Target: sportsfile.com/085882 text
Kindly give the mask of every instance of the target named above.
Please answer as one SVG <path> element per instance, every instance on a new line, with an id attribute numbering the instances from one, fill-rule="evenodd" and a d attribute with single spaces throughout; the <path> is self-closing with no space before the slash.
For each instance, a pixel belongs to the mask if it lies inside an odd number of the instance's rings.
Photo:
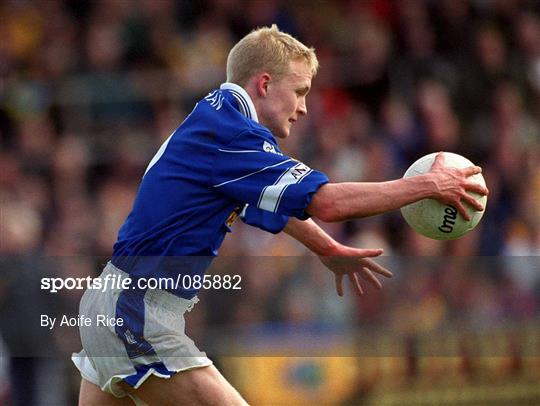
<path id="1" fill-rule="evenodd" d="M 213 275 L 201 275 L 179 274 L 174 278 L 170 277 L 154 278 L 141 278 L 133 279 L 129 277 L 123 277 L 109 274 L 102 278 L 92 278 L 91 276 L 74 278 L 45 277 L 41 278 L 41 290 L 46 290 L 52 293 L 56 293 L 64 289 L 71 290 L 82 290 L 86 289 L 99 290 L 104 292 L 108 289 L 140 289 L 144 290 L 148 289 L 171 290 L 185 289 L 190 290 L 209 289 L 224 290 L 241 290 L 242 275 L 221 275 L 217 274 Z"/>

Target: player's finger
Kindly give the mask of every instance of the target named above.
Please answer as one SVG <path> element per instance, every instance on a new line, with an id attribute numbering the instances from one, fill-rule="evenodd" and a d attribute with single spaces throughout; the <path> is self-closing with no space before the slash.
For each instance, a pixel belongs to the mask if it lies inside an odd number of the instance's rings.
<path id="1" fill-rule="evenodd" d="M 361 274 L 362 278 L 372 284 L 375 288 L 380 289 L 382 288 L 382 284 L 377 278 L 368 268 L 364 268 L 362 273 Z"/>
<path id="2" fill-rule="evenodd" d="M 341 274 L 335 274 L 335 280 L 336 288 L 338 296 L 343 296 L 343 285 L 342 281 L 343 279 L 343 275 Z"/>
<path id="3" fill-rule="evenodd" d="M 358 295 L 363 295 L 363 290 L 359 281 L 356 274 L 353 272 L 347 274 L 350 281 L 354 289 Z"/>
<path id="4" fill-rule="evenodd" d="M 383 276 L 390 278 L 393 276 L 392 272 L 387 269 L 374 261 L 368 259 L 364 259 L 363 262 L 364 267 L 365 267 Z"/>
<path id="5" fill-rule="evenodd" d="M 465 184 L 465 186 L 464 186 L 466 190 L 472 192 L 482 195 L 487 195 L 489 194 L 489 190 L 484 186 L 478 183 L 474 182 L 472 182 Z"/>
<path id="6" fill-rule="evenodd" d="M 470 221 L 470 216 L 468 212 L 464 206 L 461 202 L 459 202 L 455 205 L 455 209 L 459 210 L 458 211 L 463 217 L 466 221 Z"/>
<path id="7" fill-rule="evenodd" d="M 463 174 L 468 177 L 469 176 L 475 175 L 481 173 L 482 171 L 481 167 L 477 166 L 469 166 L 471 167 L 467 167 L 462 170 Z"/>
<path id="8" fill-rule="evenodd" d="M 484 207 L 482 203 L 477 200 L 472 196 L 466 193 L 465 192 L 462 196 L 462 200 L 472 207 L 473 208 L 478 211 L 483 211 Z"/>

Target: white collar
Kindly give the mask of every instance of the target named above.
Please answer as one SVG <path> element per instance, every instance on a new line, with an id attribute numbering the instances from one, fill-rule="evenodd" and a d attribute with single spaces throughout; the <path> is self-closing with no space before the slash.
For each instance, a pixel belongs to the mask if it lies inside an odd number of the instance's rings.
<path id="1" fill-rule="evenodd" d="M 220 89 L 229 90 L 238 101 L 240 109 L 245 116 L 252 119 L 258 123 L 258 118 L 256 110 L 251 98 L 244 88 L 234 83 L 227 82 L 220 85 Z"/>

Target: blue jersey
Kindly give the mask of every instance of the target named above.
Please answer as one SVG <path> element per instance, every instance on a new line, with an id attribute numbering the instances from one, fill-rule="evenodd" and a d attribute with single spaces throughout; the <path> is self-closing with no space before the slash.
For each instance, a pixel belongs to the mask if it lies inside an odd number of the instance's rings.
<path id="1" fill-rule="evenodd" d="M 175 277 L 179 274 L 202 275 L 217 252 L 234 219 L 239 216 L 247 223 L 274 233 L 280 232 L 286 224 L 289 216 L 305 219 L 309 217 L 305 210 L 313 195 L 328 179 L 323 173 L 313 170 L 301 162 L 282 154 L 272 133 L 258 122 L 256 111 L 250 98 L 243 88 L 231 83 L 226 83 L 200 101 L 184 121 L 162 145 L 146 169 L 131 212 L 120 230 L 113 251 L 112 263 L 134 277 Z M 193 297 L 197 291 L 177 287 L 175 294 L 187 298 Z"/>

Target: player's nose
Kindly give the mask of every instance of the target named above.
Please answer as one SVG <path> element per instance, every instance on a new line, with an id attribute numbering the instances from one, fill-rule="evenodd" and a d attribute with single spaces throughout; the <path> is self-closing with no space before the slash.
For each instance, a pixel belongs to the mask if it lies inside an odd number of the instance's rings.
<path id="1" fill-rule="evenodd" d="M 306 100 L 301 100 L 298 105 L 297 108 L 297 112 L 302 115 L 306 115 L 307 113 L 307 107 L 305 101 Z"/>

